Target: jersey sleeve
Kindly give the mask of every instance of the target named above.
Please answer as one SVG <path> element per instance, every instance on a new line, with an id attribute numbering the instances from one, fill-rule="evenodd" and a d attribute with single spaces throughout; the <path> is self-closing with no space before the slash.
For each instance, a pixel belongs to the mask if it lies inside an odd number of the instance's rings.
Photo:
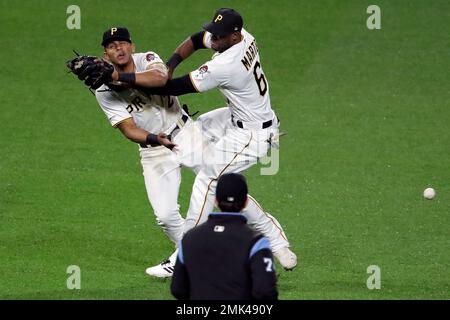
<path id="1" fill-rule="evenodd" d="M 105 114 L 112 126 L 115 127 L 125 120 L 132 117 L 127 110 L 127 103 L 118 97 L 114 96 L 111 91 L 105 91 L 97 90 L 95 95 L 98 102 L 101 108 Z"/>
<path id="2" fill-rule="evenodd" d="M 277 280 L 275 271 L 273 258 L 269 241 L 266 237 L 262 237 L 252 246 L 249 259 L 250 264 L 252 284 L 252 298 L 259 300 L 278 300 Z"/>
<path id="3" fill-rule="evenodd" d="M 158 66 L 160 65 L 165 66 L 164 62 L 162 60 L 159 56 L 159 55 L 154 52 L 150 51 L 138 55 L 137 64 L 139 64 L 139 68 L 138 69 L 143 71 L 151 69 L 154 66 Z"/>
<path id="4" fill-rule="evenodd" d="M 223 78 L 223 71 L 221 67 L 211 61 L 209 61 L 197 69 L 189 73 L 190 80 L 195 88 L 198 92 L 204 92 L 217 87 L 221 85 L 221 78 Z"/>

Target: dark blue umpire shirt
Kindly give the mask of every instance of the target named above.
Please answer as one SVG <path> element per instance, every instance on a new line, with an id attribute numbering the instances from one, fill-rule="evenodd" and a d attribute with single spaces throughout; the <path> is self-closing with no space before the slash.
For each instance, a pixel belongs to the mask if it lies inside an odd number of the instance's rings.
<path id="1" fill-rule="evenodd" d="M 248 226 L 246 218 L 240 213 L 223 212 L 221 213 L 211 213 L 206 222 L 188 231 L 180 242 L 178 255 L 172 280 L 171 289 L 172 294 L 178 299 L 205 300 L 210 299 L 214 300 L 278 299 L 277 282 L 271 249 L 268 239 Z"/>

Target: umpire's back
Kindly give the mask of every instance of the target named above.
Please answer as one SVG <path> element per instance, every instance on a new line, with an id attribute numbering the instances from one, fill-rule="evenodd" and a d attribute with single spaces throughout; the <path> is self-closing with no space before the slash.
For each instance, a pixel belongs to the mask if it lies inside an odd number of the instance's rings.
<path id="1" fill-rule="evenodd" d="M 246 218 L 239 213 L 227 212 L 211 213 L 204 224 L 190 230 L 184 237 L 179 246 L 179 250 L 171 287 L 173 295 L 180 299 L 276 299 L 278 294 L 276 287 L 276 277 L 273 266 L 272 254 L 268 240 L 248 227 L 246 223 Z M 247 194 L 247 188 L 243 176 L 231 174 L 224 176 L 219 180 L 216 193 L 219 207 L 223 210 L 230 210 L 233 206 L 226 207 L 223 199 L 237 206 L 239 212 L 245 205 Z M 245 183 L 245 198 L 237 196 L 244 191 L 239 189 L 239 179 Z M 233 188 L 225 188 L 228 182 L 232 182 Z M 221 197 L 225 193 L 226 197 Z"/>

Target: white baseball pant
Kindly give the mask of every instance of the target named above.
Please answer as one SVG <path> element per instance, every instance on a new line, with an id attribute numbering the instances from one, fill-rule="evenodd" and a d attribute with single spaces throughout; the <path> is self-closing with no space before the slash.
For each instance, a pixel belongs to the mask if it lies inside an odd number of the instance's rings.
<path id="1" fill-rule="evenodd" d="M 204 221 L 214 206 L 215 184 L 209 192 L 203 212 L 198 220 L 192 213 L 191 209 L 199 202 L 197 194 L 192 193 L 190 206 L 186 222 L 180 214 L 178 200 L 181 177 L 180 167 L 186 167 L 197 173 L 202 173 L 200 181 L 205 181 L 202 168 L 215 166 L 206 165 L 206 161 L 210 161 L 215 158 L 215 142 L 220 141 L 227 130 L 232 129 L 230 118 L 231 114 L 228 108 L 220 108 L 202 115 L 196 123 L 189 119 L 172 140 L 179 146 L 173 152 L 164 147 L 140 148 L 141 161 L 147 194 L 158 223 L 170 240 L 176 244 L 182 237 L 183 233 L 195 225 Z M 281 226 L 275 218 L 263 210 L 253 197 L 249 196 L 249 202 L 243 213 L 248 220 L 248 224 L 269 238 L 273 252 L 289 244 Z M 197 177 L 194 184 L 193 191 L 198 189 Z M 267 151 L 267 146 L 264 146 L 264 155 Z M 234 164 L 231 168 L 235 168 Z"/>
<path id="2" fill-rule="evenodd" d="M 184 232 L 186 232 L 195 226 L 206 221 L 208 214 L 214 209 L 215 193 L 217 181 L 222 174 L 232 172 L 236 173 L 244 171 L 257 163 L 258 159 L 266 155 L 270 146 L 268 142 L 272 135 L 278 135 L 278 123 L 275 118 L 271 127 L 264 129 L 255 129 L 249 130 L 236 127 L 231 123 L 231 114 L 228 108 L 220 108 L 200 116 L 196 123 L 202 127 L 203 135 L 211 141 L 217 141 L 208 146 L 208 151 L 204 155 L 205 163 L 197 174 L 192 190 L 189 209 L 186 218 Z M 289 243 L 283 229 L 277 220 L 263 209 L 253 197 L 249 196 L 248 206 L 243 210 L 243 214 L 247 219 L 249 225 L 266 236 L 270 241 L 273 252 L 283 247 L 289 247 Z"/>

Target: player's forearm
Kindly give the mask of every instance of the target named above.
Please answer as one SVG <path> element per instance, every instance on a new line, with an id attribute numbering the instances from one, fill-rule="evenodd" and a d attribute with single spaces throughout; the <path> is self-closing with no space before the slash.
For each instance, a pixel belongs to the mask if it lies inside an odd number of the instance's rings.
<path id="1" fill-rule="evenodd" d="M 164 133 L 159 133 L 158 135 L 150 133 L 143 129 L 137 127 L 132 118 L 129 118 L 119 123 L 118 128 L 121 130 L 122 134 L 130 140 L 137 143 L 142 144 L 154 146 L 164 146 L 171 150 L 177 146 L 177 145 L 172 142 L 168 136 Z"/>
<path id="2" fill-rule="evenodd" d="M 135 74 L 135 81 L 136 85 L 143 87 L 161 87 L 165 85 L 168 79 L 167 72 L 162 72 L 159 70 L 151 70 L 147 71 L 138 73 Z"/>
<path id="3" fill-rule="evenodd" d="M 169 75 L 171 76 L 176 68 L 181 62 L 189 57 L 195 50 L 193 42 L 190 37 L 189 37 L 178 46 L 173 54 L 166 63 L 167 66 L 169 70 Z"/>
<path id="4" fill-rule="evenodd" d="M 131 126 L 126 124 L 122 124 L 118 126 L 124 136 L 130 140 L 137 143 L 145 143 L 149 134 L 147 131 L 140 128 Z"/>
<path id="5" fill-rule="evenodd" d="M 144 72 L 134 73 L 118 73 L 116 70 L 112 75 L 112 80 L 123 82 L 135 86 L 148 88 L 149 87 L 163 87 L 166 83 L 168 79 L 167 71 L 163 71 L 159 69 L 149 70 Z"/>
<path id="6" fill-rule="evenodd" d="M 148 94 L 155 95 L 166 95 L 177 96 L 186 94 L 191 93 L 196 93 L 198 92 L 195 88 L 190 79 L 189 75 L 187 75 L 174 79 L 168 80 L 165 86 L 156 88 L 156 87 L 150 88 L 146 88 L 142 89 Z"/>
<path id="7" fill-rule="evenodd" d="M 179 54 L 183 60 L 187 59 L 195 51 L 193 42 L 191 39 L 191 37 L 189 37 L 179 45 L 175 51 L 175 53 Z"/>
<path id="8" fill-rule="evenodd" d="M 183 41 L 176 49 L 174 53 L 171 57 L 166 63 L 169 68 L 169 73 L 172 74 L 176 67 L 184 60 L 191 56 L 195 51 L 199 49 L 206 48 L 203 42 L 204 31 L 194 34 Z"/>

